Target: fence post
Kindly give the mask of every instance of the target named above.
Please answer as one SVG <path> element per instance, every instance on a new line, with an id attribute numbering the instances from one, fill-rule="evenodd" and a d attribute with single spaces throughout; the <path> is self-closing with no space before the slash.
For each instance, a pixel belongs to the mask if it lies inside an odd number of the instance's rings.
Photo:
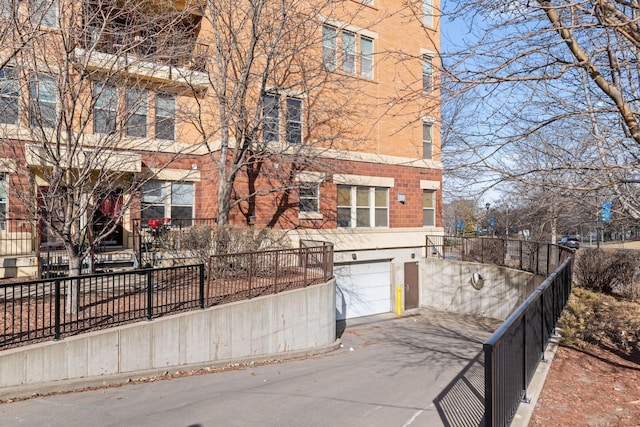
<path id="1" fill-rule="evenodd" d="M 522 318 L 522 340 L 523 344 L 522 371 L 521 398 L 522 401 L 528 403 L 528 400 L 526 396 L 527 388 L 527 355 L 528 351 L 527 350 L 528 346 L 527 339 L 527 315 L 528 309 L 523 312 Z M 544 335 L 544 331 L 542 331 L 542 335 Z"/>
<path id="2" fill-rule="evenodd" d="M 485 421 L 484 425 L 487 427 L 492 427 L 494 423 L 495 411 L 494 413 L 495 407 L 494 360 L 494 348 L 491 344 L 483 344 L 484 355 L 485 373 L 484 377 L 485 389 Z"/>
<path id="3" fill-rule="evenodd" d="M 519 242 L 519 264 L 520 270 L 523 270 L 523 243 L 521 239 Z"/>
<path id="4" fill-rule="evenodd" d="M 547 277 L 550 273 L 551 259 L 551 249 L 552 245 L 551 244 L 547 244 L 547 251 L 546 270 L 545 274 Z"/>
<path id="5" fill-rule="evenodd" d="M 204 264 L 200 264 L 198 265 L 199 275 L 199 304 L 201 309 L 205 309 L 205 298 L 204 294 L 205 290 L 205 278 L 204 269 L 205 265 Z"/>
<path id="6" fill-rule="evenodd" d="M 254 257 L 254 253 L 252 251 L 249 255 L 248 279 L 248 286 L 249 288 L 248 293 L 248 297 L 251 298 L 252 292 L 252 282 Z"/>
<path id="7" fill-rule="evenodd" d="M 303 277 L 304 287 L 308 286 L 307 277 L 307 268 L 308 256 L 309 252 L 308 249 L 310 248 L 304 248 L 307 250 L 303 250 L 302 254 L 303 258 Z"/>
<path id="8" fill-rule="evenodd" d="M 279 262 L 279 251 L 275 251 L 275 264 L 274 283 L 274 293 L 278 293 L 278 278 L 279 268 L 278 270 Z"/>
<path id="9" fill-rule="evenodd" d="M 152 320 L 153 314 L 153 300 L 152 296 L 153 296 L 152 274 L 153 270 L 149 269 L 147 271 L 147 316 L 148 320 Z"/>
<path id="10" fill-rule="evenodd" d="M 60 279 L 56 279 L 54 283 L 55 283 L 55 310 L 54 337 L 55 341 L 60 339 L 61 315 L 61 292 Z"/>

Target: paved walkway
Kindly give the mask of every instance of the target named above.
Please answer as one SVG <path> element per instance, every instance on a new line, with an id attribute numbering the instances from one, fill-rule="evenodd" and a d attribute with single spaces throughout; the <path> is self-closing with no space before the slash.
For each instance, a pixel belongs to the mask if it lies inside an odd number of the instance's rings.
<path id="1" fill-rule="evenodd" d="M 248 366 L 237 370 L 32 399 L 0 405 L 0 418 L 2 426 L 191 426 L 314 426 L 388 427 L 423 426 L 477 426 L 482 416 L 483 369 L 480 354 L 482 343 L 500 323 L 492 320 L 429 310 L 421 310 L 402 318 L 386 315 L 349 322 L 342 336 L 343 346 L 335 351 L 311 358 L 257 366 Z"/>

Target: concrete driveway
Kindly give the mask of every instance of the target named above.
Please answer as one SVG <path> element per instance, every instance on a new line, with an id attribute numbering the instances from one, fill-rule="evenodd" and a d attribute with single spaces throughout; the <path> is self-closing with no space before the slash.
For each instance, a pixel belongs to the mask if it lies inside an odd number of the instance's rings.
<path id="1" fill-rule="evenodd" d="M 482 416 L 483 369 L 480 356 L 482 343 L 500 323 L 493 320 L 429 310 L 420 310 L 402 318 L 386 315 L 349 321 L 342 335 L 343 346 L 335 351 L 303 360 L 294 360 L 260 366 L 249 366 L 237 370 L 32 399 L 0 405 L 0 423 L 4 426 L 202 426 L 354 426 L 478 426 Z"/>

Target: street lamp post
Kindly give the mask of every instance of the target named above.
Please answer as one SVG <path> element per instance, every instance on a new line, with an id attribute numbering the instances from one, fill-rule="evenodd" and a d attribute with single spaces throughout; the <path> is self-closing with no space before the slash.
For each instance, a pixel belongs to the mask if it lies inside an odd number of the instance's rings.
<path id="1" fill-rule="evenodd" d="M 485 205 L 485 206 L 487 213 L 486 218 L 487 216 L 487 231 L 489 231 L 490 227 L 490 218 L 489 216 L 490 204 L 488 201 Z"/>
<path id="2" fill-rule="evenodd" d="M 509 208 L 507 205 L 506 210 L 506 240 L 508 240 L 509 236 Z"/>

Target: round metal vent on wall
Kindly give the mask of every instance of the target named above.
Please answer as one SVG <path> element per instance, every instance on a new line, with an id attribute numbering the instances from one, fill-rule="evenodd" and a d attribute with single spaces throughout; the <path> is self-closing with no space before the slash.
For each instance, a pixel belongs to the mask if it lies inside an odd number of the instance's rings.
<path id="1" fill-rule="evenodd" d="M 473 273 L 471 280 L 471 283 L 474 288 L 478 290 L 482 289 L 484 285 L 484 278 L 478 273 Z"/>

